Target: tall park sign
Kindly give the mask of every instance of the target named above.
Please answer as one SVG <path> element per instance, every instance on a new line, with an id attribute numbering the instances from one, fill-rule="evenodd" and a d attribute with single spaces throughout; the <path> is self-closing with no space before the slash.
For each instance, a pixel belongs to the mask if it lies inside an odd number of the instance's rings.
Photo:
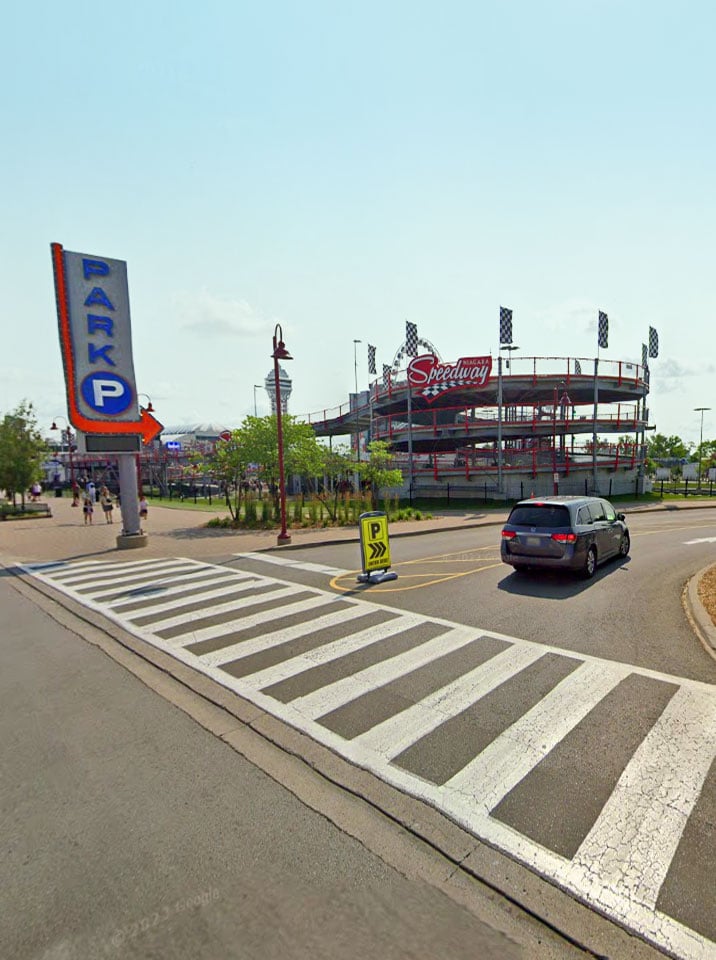
<path id="1" fill-rule="evenodd" d="M 146 445 L 162 431 L 162 425 L 147 411 L 139 408 L 133 362 L 126 262 L 63 250 L 60 244 L 51 244 L 61 349 L 65 374 L 68 417 L 73 426 L 84 435 L 86 452 L 116 454 L 119 467 L 123 529 L 118 546 L 142 545 L 145 541 L 139 523 L 137 478 L 132 454 L 139 453 L 142 439 Z"/>

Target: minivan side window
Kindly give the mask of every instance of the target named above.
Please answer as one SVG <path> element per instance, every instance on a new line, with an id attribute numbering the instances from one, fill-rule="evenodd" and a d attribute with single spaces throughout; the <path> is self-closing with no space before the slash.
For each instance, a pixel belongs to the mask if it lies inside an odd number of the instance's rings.
<path id="1" fill-rule="evenodd" d="M 579 509 L 577 517 L 577 524 L 579 525 L 592 524 L 592 519 L 588 507 L 584 506 Z"/>
<path id="2" fill-rule="evenodd" d="M 605 520 L 605 516 L 604 507 L 601 501 L 593 501 L 589 506 L 590 513 L 594 522 Z"/>
<path id="3" fill-rule="evenodd" d="M 604 500 L 603 504 L 606 520 L 613 523 L 616 519 L 616 513 L 612 505 Z"/>

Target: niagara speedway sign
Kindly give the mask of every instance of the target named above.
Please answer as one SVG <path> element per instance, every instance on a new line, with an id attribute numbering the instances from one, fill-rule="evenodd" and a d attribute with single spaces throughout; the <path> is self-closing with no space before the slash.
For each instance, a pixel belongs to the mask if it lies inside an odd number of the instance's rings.
<path id="1" fill-rule="evenodd" d="M 468 387 L 484 387 L 489 379 L 492 367 L 492 356 L 487 356 L 462 358 L 452 363 L 443 363 L 433 354 L 425 354 L 411 359 L 407 369 L 408 383 L 430 403 L 448 391 Z"/>

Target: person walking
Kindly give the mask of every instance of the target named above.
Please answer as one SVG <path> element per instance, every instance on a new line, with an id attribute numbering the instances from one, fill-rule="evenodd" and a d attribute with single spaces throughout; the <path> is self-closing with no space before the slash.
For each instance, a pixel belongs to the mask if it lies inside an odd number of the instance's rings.
<path id="1" fill-rule="evenodd" d="M 113 523 L 113 501 L 109 490 L 106 486 L 102 486 L 100 493 L 100 503 L 107 523 Z"/>
<path id="2" fill-rule="evenodd" d="M 148 515 L 148 504 L 146 499 L 143 494 L 139 502 L 139 511 L 140 519 L 146 520 Z"/>
<path id="3" fill-rule="evenodd" d="M 93 499 L 88 495 L 85 496 L 83 508 L 84 522 L 85 525 L 91 525 L 93 522 Z"/>

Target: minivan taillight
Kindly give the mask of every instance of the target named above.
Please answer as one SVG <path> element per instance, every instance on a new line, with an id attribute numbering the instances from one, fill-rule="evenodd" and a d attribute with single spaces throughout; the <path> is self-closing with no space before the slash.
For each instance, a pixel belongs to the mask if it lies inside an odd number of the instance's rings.
<path id="1" fill-rule="evenodd" d="M 571 543 L 576 542 L 577 538 L 576 534 L 572 532 L 567 533 L 553 533 L 550 538 L 558 542 Z"/>
<path id="2" fill-rule="evenodd" d="M 503 539 L 510 540 L 516 538 L 516 532 L 507 530 L 502 530 L 501 535 Z"/>

